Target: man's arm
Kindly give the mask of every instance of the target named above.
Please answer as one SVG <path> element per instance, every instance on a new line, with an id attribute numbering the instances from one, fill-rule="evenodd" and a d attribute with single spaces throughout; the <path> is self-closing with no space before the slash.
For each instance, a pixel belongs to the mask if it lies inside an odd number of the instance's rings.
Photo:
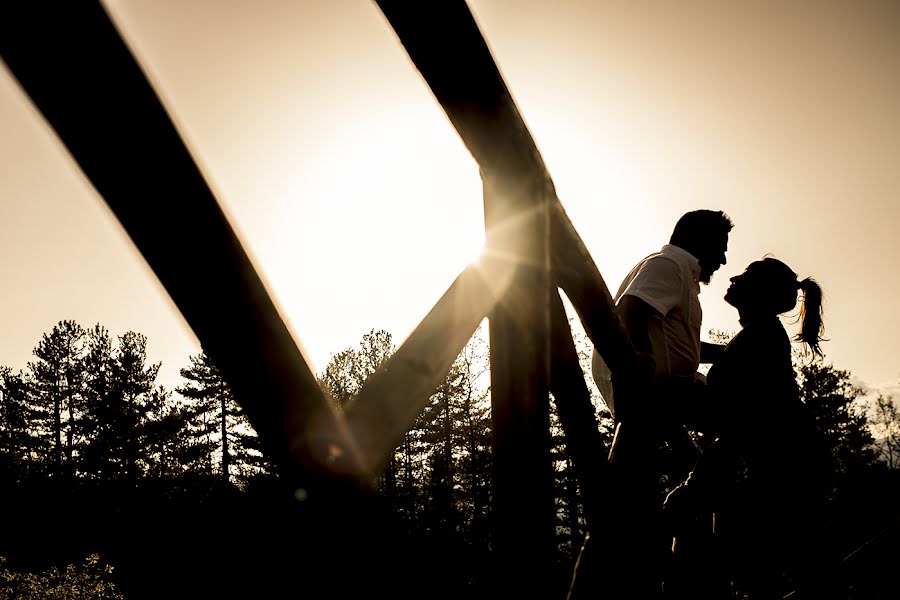
<path id="1" fill-rule="evenodd" d="M 616 312 L 624 327 L 634 349 L 637 353 L 637 361 L 633 370 L 623 373 L 609 373 L 608 368 L 595 347 L 592 359 L 592 373 L 610 410 L 617 422 L 621 422 L 624 411 L 633 400 L 638 397 L 653 378 L 656 368 L 656 362 L 652 352 L 648 326 L 650 318 L 658 318 L 660 314 L 656 309 L 637 297 L 625 294 L 617 303 Z M 613 398 L 623 397 L 629 401 L 619 402 Z M 614 453 L 615 440 L 610 453 L 610 461 Z"/>
<path id="2" fill-rule="evenodd" d="M 701 342 L 700 355 L 700 363 L 714 363 L 719 357 L 726 345 L 706 342 Z"/>
<path id="3" fill-rule="evenodd" d="M 649 331 L 649 323 L 651 318 L 657 318 L 661 316 L 659 312 L 648 303 L 633 295 L 625 294 L 619 300 L 616 309 L 636 351 L 648 353 L 652 353 Z"/>

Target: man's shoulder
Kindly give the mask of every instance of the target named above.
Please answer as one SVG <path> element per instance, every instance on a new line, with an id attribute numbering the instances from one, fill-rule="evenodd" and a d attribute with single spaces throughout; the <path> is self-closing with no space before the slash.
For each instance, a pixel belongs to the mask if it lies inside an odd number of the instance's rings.
<path id="1" fill-rule="evenodd" d="M 680 262 L 675 258 L 662 251 L 647 256 L 635 266 L 623 282 L 616 297 L 617 302 L 626 296 L 632 296 L 641 300 L 664 316 L 673 308 L 684 301 L 687 279 L 685 270 Z"/>
<path id="2" fill-rule="evenodd" d="M 679 246 L 674 244 L 666 244 L 661 249 L 658 254 L 668 257 L 680 265 L 690 266 L 698 263 L 698 259 L 692 254 L 690 252 Z"/>
<path id="3" fill-rule="evenodd" d="M 652 254 L 644 258 L 636 267 L 633 271 L 633 275 L 632 279 L 644 279 L 651 278 L 655 280 L 673 281 L 677 281 L 681 279 L 683 272 L 680 262 L 674 257 L 660 252 Z"/>

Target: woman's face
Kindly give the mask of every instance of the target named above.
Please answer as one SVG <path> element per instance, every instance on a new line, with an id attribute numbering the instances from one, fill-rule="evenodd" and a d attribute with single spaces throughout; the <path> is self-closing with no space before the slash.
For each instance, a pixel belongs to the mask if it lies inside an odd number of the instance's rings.
<path id="1" fill-rule="evenodd" d="M 765 267 L 761 261 L 756 261 L 748 266 L 744 272 L 730 279 L 731 283 L 724 296 L 724 300 L 739 310 L 747 308 L 753 304 L 759 302 L 760 296 L 764 289 L 765 275 Z"/>
<path id="2" fill-rule="evenodd" d="M 741 274 L 731 278 L 731 283 L 724 297 L 724 300 L 746 315 L 778 314 L 792 309 L 796 301 L 796 277 L 788 268 L 778 261 L 767 259 L 753 262 Z"/>

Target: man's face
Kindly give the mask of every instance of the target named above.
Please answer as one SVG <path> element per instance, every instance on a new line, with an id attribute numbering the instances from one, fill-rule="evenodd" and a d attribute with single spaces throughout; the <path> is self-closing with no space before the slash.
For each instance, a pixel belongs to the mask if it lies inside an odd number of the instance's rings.
<path id="1" fill-rule="evenodd" d="M 728 233 L 714 235 L 706 240 L 699 252 L 698 259 L 700 266 L 700 271 L 699 278 L 700 282 L 706 284 L 710 283 L 713 273 L 726 263 L 726 256 L 728 241 Z"/>

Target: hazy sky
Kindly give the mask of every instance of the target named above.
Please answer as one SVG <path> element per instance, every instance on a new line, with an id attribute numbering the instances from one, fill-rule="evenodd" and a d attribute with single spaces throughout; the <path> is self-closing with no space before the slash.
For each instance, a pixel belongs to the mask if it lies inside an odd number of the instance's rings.
<path id="1" fill-rule="evenodd" d="M 827 360 L 873 386 L 897 385 L 900 374 L 900 240 L 900 2 L 867 0 L 630 2 L 479 0 L 469 4 L 543 156 L 565 207 L 613 292 L 633 263 L 666 242 L 677 217 L 694 208 L 724 209 L 735 221 L 727 263 L 703 291 L 704 329 L 738 330 L 737 314 L 721 300 L 730 277 L 767 252 L 820 281 L 826 293 Z M 474 163 L 373 1 L 111 0 L 105 4 L 148 74 L 317 372 L 323 370 L 330 354 L 354 344 L 371 328 L 389 329 L 399 343 L 414 327 L 483 243 L 481 184 Z M 163 362 L 160 382 L 172 389 L 199 344 L 110 212 L 4 67 L 0 72 L 0 277 L 0 364 L 24 369 L 39 338 L 61 319 L 104 325 L 116 336 L 133 329 L 148 336 L 150 360 Z"/>

